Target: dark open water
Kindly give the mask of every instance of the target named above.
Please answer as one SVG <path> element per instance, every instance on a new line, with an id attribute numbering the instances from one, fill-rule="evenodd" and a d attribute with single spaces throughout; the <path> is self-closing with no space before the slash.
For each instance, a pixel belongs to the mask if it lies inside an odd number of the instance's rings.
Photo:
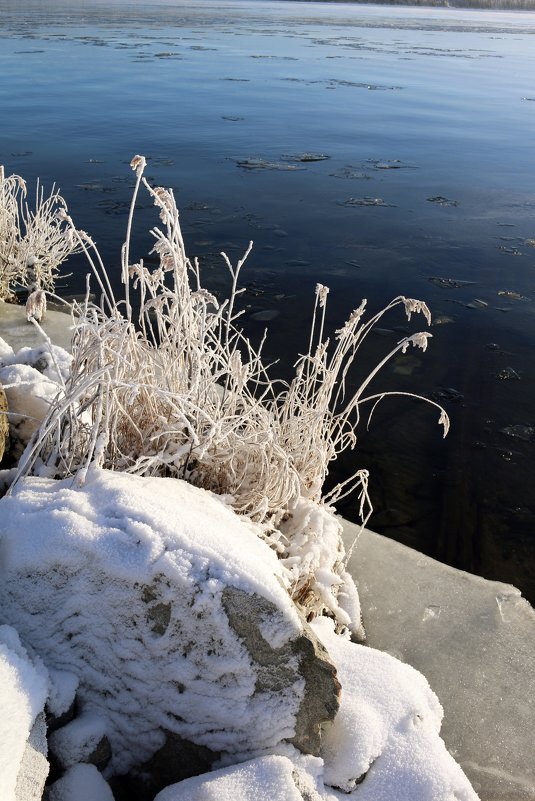
<path id="1" fill-rule="evenodd" d="M 248 330 L 258 336 L 265 326 L 251 315 L 271 311 L 270 352 L 282 356 L 281 373 L 304 344 L 316 281 L 330 285 L 332 327 L 366 296 L 375 311 L 399 293 L 427 300 L 437 321 L 427 355 L 415 351 L 389 367 L 374 386 L 420 392 L 442 399 L 452 419 L 452 432 L 443 443 L 434 411 L 403 399 L 388 400 L 377 410 L 368 433 L 363 425 L 358 450 L 340 463 L 339 474 L 357 465 L 370 468 L 375 508 L 371 527 L 458 567 L 514 583 L 535 601 L 535 502 L 533 483 L 535 427 L 535 150 L 535 14 L 290 2 L 82 2 L 0 2 L 0 160 L 9 172 L 59 183 L 77 225 L 93 233 L 109 265 L 117 264 L 133 177 L 127 163 L 136 152 L 148 156 L 151 179 L 176 188 L 189 255 L 200 255 L 209 284 L 224 287 L 224 270 L 216 255 L 223 249 L 236 258 L 252 237 L 256 246 L 245 273 Z M 400 313 L 385 320 L 359 364 L 361 375 L 396 343 L 407 327 Z M 145 231 L 157 220 L 145 202 L 138 215 L 134 256 L 144 256 L 150 247 Z M 83 288 L 82 271 L 62 283 L 64 294 Z M 319 161 L 299 161 L 306 152 L 330 157 Z M 347 516 L 355 516 L 354 500 L 339 508 Z"/>

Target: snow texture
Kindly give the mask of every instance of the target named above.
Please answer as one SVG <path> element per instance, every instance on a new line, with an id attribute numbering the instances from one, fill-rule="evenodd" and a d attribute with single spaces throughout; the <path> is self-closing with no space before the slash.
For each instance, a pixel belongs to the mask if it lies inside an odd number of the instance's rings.
<path id="1" fill-rule="evenodd" d="M 12 364 L 0 368 L 0 381 L 5 391 L 8 403 L 10 430 L 10 435 L 14 443 L 13 447 L 16 455 L 20 456 L 24 447 L 47 413 L 51 403 L 58 394 L 59 388 L 57 384 L 31 366 L 23 364 Z"/>
<path id="2" fill-rule="evenodd" d="M 154 801 L 302 801 L 306 798 L 310 801 L 334 800 L 334 796 L 326 796 L 319 776 L 321 772 L 321 760 L 313 757 L 306 758 L 307 772 L 301 770 L 286 756 L 270 755 L 218 770 L 211 773 L 189 779 L 166 788 L 157 795 Z"/>
<path id="3" fill-rule="evenodd" d="M 65 774 L 48 789 L 47 796 L 47 801 L 115 801 L 109 786 L 95 766 L 87 764 L 78 764 L 68 769 Z"/>
<path id="4" fill-rule="evenodd" d="M 1 366 L 16 364 L 27 365 L 32 367 L 55 383 L 62 385 L 68 378 L 72 361 L 71 355 L 62 348 L 50 343 L 43 343 L 32 348 L 28 347 L 23 347 L 15 353 L 2 353 L 2 347 L 0 343 L 0 358 Z"/>
<path id="5" fill-rule="evenodd" d="M 335 662 L 343 689 L 340 708 L 334 723 L 324 736 L 325 783 L 341 791 L 336 796 L 347 800 L 347 794 L 359 801 L 477 801 L 477 796 L 461 769 L 447 750 L 439 735 L 443 710 L 424 677 L 413 668 L 382 652 L 360 645 L 334 634 L 332 622 L 323 617 L 311 625 Z"/>
<path id="6" fill-rule="evenodd" d="M 273 619 L 263 621 L 263 634 L 280 647 L 282 629 L 288 642 L 302 633 L 301 622 L 286 590 L 287 574 L 272 550 L 257 535 L 256 527 L 240 518 L 212 494 L 175 479 L 145 478 L 92 469 L 83 488 L 72 480 L 24 479 L 11 495 L 0 499 L 0 608 L 7 623 L 12 621 L 50 668 L 71 672 L 81 680 L 77 696 L 83 713 L 92 712 L 105 718 L 113 755 L 109 773 L 123 772 L 149 758 L 164 742 L 164 729 L 213 750 L 233 752 L 267 748 L 294 734 L 296 714 L 305 688 L 300 677 L 280 692 L 256 691 L 256 672 L 249 653 L 230 626 L 221 604 L 222 591 L 228 586 L 259 595 L 276 606 Z"/>
<path id="7" fill-rule="evenodd" d="M 57 718 L 67 712 L 73 704 L 75 700 L 76 691 L 79 683 L 79 679 L 75 674 L 63 670 L 49 669 L 50 683 L 50 694 L 47 703 L 47 707 L 49 712 Z"/>
<path id="8" fill-rule="evenodd" d="M 294 586 L 304 582 L 305 587 L 319 599 L 320 604 L 332 613 L 340 627 L 350 629 L 358 639 L 363 636 L 359 598 L 353 579 L 344 569 L 345 551 L 342 538 L 342 526 L 332 509 L 304 498 L 298 498 L 290 516 L 279 525 L 287 543 L 282 562 L 289 569 Z"/>
<path id="9" fill-rule="evenodd" d="M 88 762 L 90 757 L 106 734 L 106 718 L 90 711 L 77 717 L 50 735 L 49 742 L 51 751 L 58 756 L 61 766 L 67 768 L 82 762 Z"/>
<path id="10" fill-rule="evenodd" d="M 0 336 L 0 359 L 3 360 L 7 357 L 11 357 L 14 353 L 13 348 Z"/>
<path id="11" fill-rule="evenodd" d="M 27 651 L 21 644 L 18 634 L 11 626 L 0 625 L 0 798 L 4 801 L 13 801 L 19 771 L 29 735 L 37 715 L 43 710 L 48 691 L 48 677 L 45 669 L 39 660 L 29 658 Z"/>

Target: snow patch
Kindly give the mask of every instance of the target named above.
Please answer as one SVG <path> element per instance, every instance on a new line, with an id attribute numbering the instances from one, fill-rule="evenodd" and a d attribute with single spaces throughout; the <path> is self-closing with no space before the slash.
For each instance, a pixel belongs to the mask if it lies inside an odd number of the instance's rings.
<path id="1" fill-rule="evenodd" d="M 465 801 L 477 801 L 477 796 L 460 767 L 449 753 L 439 735 L 443 712 L 440 703 L 423 676 L 413 668 L 382 652 L 352 642 L 335 634 L 332 621 L 322 617 L 312 624 L 313 629 L 335 662 L 343 689 L 340 708 L 332 726 L 326 731 L 323 742 L 323 754 L 325 762 L 325 783 L 341 791 L 336 797 L 347 798 L 347 793 L 359 801 Z"/>
<path id="2" fill-rule="evenodd" d="M 47 801 L 115 801 L 109 786 L 95 766 L 87 764 L 77 764 L 67 770 L 63 777 L 58 780 L 47 790 Z"/>
<path id="3" fill-rule="evenodd" d="M 310 772 L 302 772 L 285 756 L 269 755 L 186 780 L 166 788 L 157 795 L 154 801 L 301 801 L 305 798 L 316 801 L 327 798 L 321 791 L 312 765 Z M 308 761 L 321 762 L 309 756 Z M 300 792 L 299 785 L 304 792 Z"/>

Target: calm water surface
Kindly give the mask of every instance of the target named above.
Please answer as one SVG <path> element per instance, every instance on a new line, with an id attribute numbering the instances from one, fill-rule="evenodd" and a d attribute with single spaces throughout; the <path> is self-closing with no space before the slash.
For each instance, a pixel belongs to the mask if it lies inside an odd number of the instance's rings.
<path id="1" fill-rule="evenodd" d="M 452 433 L 442 442 L 434 410 L 403 399 L 386 400 L 376 411 L 368 432 L 363 425 L 357 451 L 339 461 L 337 477 L 358 466 L 370 468 L 374 506 L 373 528 L 459 567 L 516 584 L 535 601 L 535 504 L 532 473 L 535 436 L 535 153 L 535 14 L 284 2 L 143 2 L 0 2 L 0 164 L 30 180 L 59 183 L 77 225 L 93 234 L 109 266 L 117 264 L 132 183 L 128 162 L 135 153 L 147 155 L 151 180 L 175 188 L 189 254 L 201 257 L 207 283 L 224 292 L 225 276 L 218 254 L 223 248 L 235 259 L 251 238 L 256 243 L 244 277 L 247 330 L 256 338 L 266 325 L 253 317 L 259 312 L 270 313 L 270 353 L 281 357 L 280 372 L 286 374 L 295 353 L 304 347 L 316 281 L 330 285 L 330 322 L 334 328 L 365 296 L 374 311 L 400 293 L 427 300 L 434 315 L 433 338 L 427 354 L 414 351 L 387 367 L 374 388 L 416 391 L 442 401 L 452 419 Z M 400 314 L 392 314 L 369 342 L 357 369 L 357 380 L 410 329 Z M 146 231 L 158 219 L 144 199 L 138 213 L 134 257 L 146 256 L 151 246 Z M 61 283 L 64 294 L 83 289 L 85 268 Z M 339 511 L 352 518 L 357 511 L 351 498 Z M 305 153 L 329 158 L 303 161 Z"/>

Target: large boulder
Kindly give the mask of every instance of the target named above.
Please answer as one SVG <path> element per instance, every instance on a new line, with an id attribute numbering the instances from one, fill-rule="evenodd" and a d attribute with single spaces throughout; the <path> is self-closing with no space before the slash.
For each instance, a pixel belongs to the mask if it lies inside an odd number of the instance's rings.
<path id="1" fill-rule="evenodd" d="M 258 536 L 258 529 L 235 513 L 215 496 L 175 479 L 145 478 L 91 469 L 82 487 L 73 480 L 26 479 L 0 501 L 0 611 L 4 621 L 13 623 L 49 667 L 78 677 L 77 701 L 80 714 L 91 722 L 95 742 L 105 736 L 111 747 L 111 760 L 104 775 L 137 773 L 154 758 L 165 777 L 159 788 L 153 774 L 148 779 L 152 795 L 163 786 L 199 771 L 194 759 L 180 758 L 190 747 L 201 751 L 205 771 L 221 753 L 240 759 L 290 740 L 300 750 L 315 754 L 319 752 L 322 723 L 333 719 L 338 707 L 339 684 L 328 654 L 297 612 L 287 593 L 288 575 L 272 550 Z M 71 737 L 58 733 L 53 739 L 59 760 L 71 767 L 76 759 Z M 167 752 L 165 772 L 157 758 Z M 84 728 L 70 725 L 75 734 Z"/>

